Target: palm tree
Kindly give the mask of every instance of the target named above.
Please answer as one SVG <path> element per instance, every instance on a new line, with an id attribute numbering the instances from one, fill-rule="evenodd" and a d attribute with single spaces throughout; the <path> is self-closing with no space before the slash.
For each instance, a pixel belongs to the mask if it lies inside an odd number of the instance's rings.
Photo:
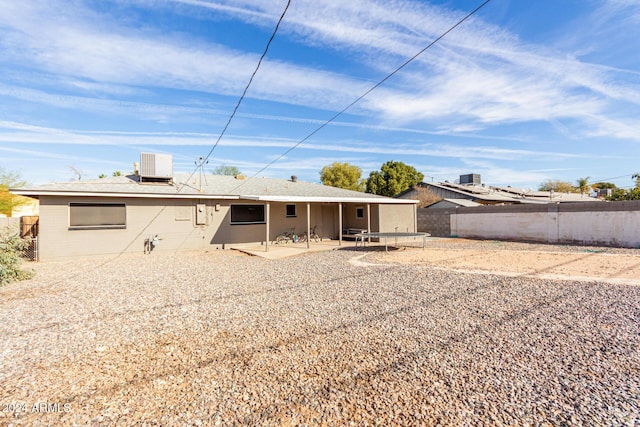
<path id="1" fill-rule="evenodd" d="M 591 177 L 587 177 L 583 178 L 579 178 L 577 181 L 578 187 L 582 195 L 589 192 L 590 188 L 588 181 Z"/>

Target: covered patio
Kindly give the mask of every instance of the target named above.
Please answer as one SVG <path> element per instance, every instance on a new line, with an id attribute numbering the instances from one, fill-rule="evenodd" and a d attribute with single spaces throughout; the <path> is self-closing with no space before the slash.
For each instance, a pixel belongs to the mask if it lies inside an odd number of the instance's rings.
<path id="1" fill-rule="evenodd" d="M 320 237 L 334 243 L 326 243 L 318 247 L 334 245 L 339 247 L 349 242 L 354 245 L 356 235 L 363 232 L 403 231 L 415 232 L 417 224 L 416 201 L 387 199 L 383 202 L 377 197 L 342 198 L 338 197 L 300 197 L 264 196 L 248 197 L 244 198 L 264 203 L 264 239 L 260 239 L 259 250 L 267 253 L 275 247 L 276 236 L 284 231 L 292 224 L 300 226 L 295 232 L 309 236 L 318 224 L 324 232 Z M 310 250 L 319 243 L 306 238 L 306 241 L 295 245 Z M 296 222 L 286 222 L 289 217 L 289 208 L 293 208 L 294 216 L 300 215 Z M 287 212 L 283 221 L 282 212 Z"/>

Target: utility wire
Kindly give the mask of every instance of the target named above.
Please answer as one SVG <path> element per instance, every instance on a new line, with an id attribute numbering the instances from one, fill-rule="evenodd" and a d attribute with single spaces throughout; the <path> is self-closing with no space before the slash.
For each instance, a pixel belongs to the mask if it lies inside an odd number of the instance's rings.
<path id="1" fill-rule="evenodd" d="M 271 36 L 268 41 L 255 69 L 252 74 L 243 92 L 233 110 L 233 111 L 218 138 L 208 153 L 206 157 L 204 157 L 203 162 L 206 163 L 209 159 L 225 134 L 238 109 L 246 95 L 248 90 L 252 83 L 268 51 L 271 44 L 275 37 L 281 23 L 290 5 L 291 0 L 288 0 L 286 5 L 279 19 Z M 198 168 L 194 169 L 194 170 L 186 181 L 189 182 L 197 170 Z M 180 192 L 186 184 L 177 191 Z"/>
<path id="2" fill-rule="evenodd" d="M 263 60 L 267 53 L 269 48 L 290 5 L 291 0 L 288 0 L 284 10 L 280 17 L 272 34 L 249 81 L 237 103 L 222 132 L 209 152 L 202 162 L 206 162 L 210 157 L 222 138 L 235 115 L 249 88 Z M 127 246 L 114 257 L 106 261 L 94 269 L 95 270 L 113 261 L 125 253 L 136 241 L 153 223 L 160 215 L 160 214 L 166 210 L 167 206 L 164 206 L 143 228 L 129 243 Z M 184 189 L 200 166 L 197 166 L 189 177 L 177 191 L 178 193 Z"/>
<path id="3" fill-rule="evenodd" d="M 383 84 L 422 54 L 476 13 L 492 0 L 486 0 L 465 16 L 421 50 L 403 63 L 393 71 L 365 92 L 344 108 L 322 124 L 279 156 L 270 162 L 250 177 L 250 179 L 254 178 L 259 174 L 280 160 L 292 151 L 328 125 L 369 94 Z M 229 192 L 232 192 L 236 190 L 248 181 L 245 180 Z"/>
<path id="4" fill-rule="evenodd" d="M 594 181 L 599 182 L 605 182 L 610 180 L 614 180 L 623 178 L 632 177 L 633 174 L 634 176 L 634 173 L 630 173 L 625 175 L 607 178 L 594 180 Z"/>

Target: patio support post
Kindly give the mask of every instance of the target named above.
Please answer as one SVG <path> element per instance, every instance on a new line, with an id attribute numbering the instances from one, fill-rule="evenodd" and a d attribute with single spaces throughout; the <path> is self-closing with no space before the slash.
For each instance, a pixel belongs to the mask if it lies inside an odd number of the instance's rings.
<path id="1" fill-rule="evenodd" d="M 367 203 L 367 233 L 371 233 L 371 207 L 369 203 Z M 371 237 L 368 237 L 368 242 L 370 245 L 371 241 Z"/>
<path id="2" fill-rule="evenodd" d="M 310 233 L 310 204 L 308 201 L 306 205 L 307 209 L 307 249 L 311 248 L 310 247 L 310 242 L 311 238 Z"/>
<path id="3" fill-rule="evenodd" d="M 342 222 L 343 212 L 343 207 L 342 203 L 338 203 L 338 208 L 339 235 L 339 246 L 342 246 L 342 234 L 343 226 Z"/>
<path id="4" fill-rule="evenodd" d="M 269 252 L 269 246 L 270 226 L 270 204 L 268 201 L 266 204 L 266 233 L 265 248 L 265 252 Z"/>

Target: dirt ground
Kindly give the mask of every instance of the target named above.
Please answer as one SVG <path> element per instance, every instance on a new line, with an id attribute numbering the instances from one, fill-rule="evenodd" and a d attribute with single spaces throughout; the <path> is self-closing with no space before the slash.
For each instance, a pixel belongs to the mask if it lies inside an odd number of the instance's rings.
<path id="1" fill-rule="evenodd" d="M 460 271 L 534 277 L 552 279 L 595 280 L 623 284 L 640 285 L 640 249 L 624 249 L 545 245 L 459 239 L 444 239 L 436 242 L 428 242 L 426 249 L 411 247 L 401 247 L 383 254 L 378 252 L 375 257 L 377 263 L 394 263 L 433 266 Z"/>

